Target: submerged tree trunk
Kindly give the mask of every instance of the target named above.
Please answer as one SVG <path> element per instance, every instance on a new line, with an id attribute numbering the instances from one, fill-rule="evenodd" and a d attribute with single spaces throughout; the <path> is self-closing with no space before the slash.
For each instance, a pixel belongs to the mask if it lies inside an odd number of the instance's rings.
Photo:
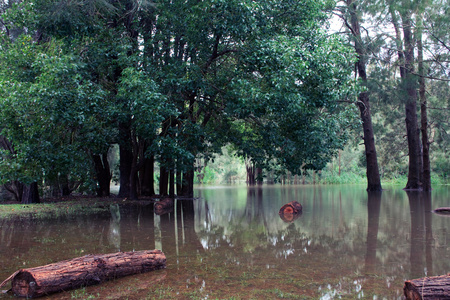
<path id="1" fill-rule="evenodd" d="M 368 184 L 367 191 L 380 191 L 382 190 L 375 143 L 371 115 L 368 92 L 361 92 L 358 97 L 358 106 L 363 127 L 363 136 L 365 148 L 366 162 L 366 173 Z M 348 24 L 355 40 L 355 49 L 358 56 L 358 60 L 356 64 L 357 71 L 359 76 L 365 85 L 367 82 L 365 51 L 362 42 L 358 17 L 356 13 L 356 3 L 352 0 L 347 0 L 347 4 L 350 14 L 350 20 L 351 24 Z"/>
<path id="2" fill-rule="evenodd" d="M 405 118 L 407 134 L 409 157 L 408 181 L 405 189 L 410 190 L 417 190 L 421 189 L 421 180 L 422 164 L 419 132 L 417 114 L 417 81 L 414 73 L 414 45 L 411 16 L 409 12 L 407 12 L 402 15 L 405 52 L 404 56 L 405 58 L 404 69 L 402 81 L 404 86 L 406 100 L 405 105 Z"/>
<path id="3" fill-rule="evenodd" d="M 427 107 L 427 103 L 425 81 L 425 69 L 423 63 L 423 55 L 422 32 L 422 18 L 418 18 L 419 22 L 417 31 L 418 59 L 419 83 L 419 93 L 421 112 L 421 124 L 422 146 L 422 160 L 423 166 L 422 183 L 422 187 L 424 191 L 431 191 L 431 174 L 430 159 L 429 148 L 430 144 L 428 134 L 428 124 Z"/>

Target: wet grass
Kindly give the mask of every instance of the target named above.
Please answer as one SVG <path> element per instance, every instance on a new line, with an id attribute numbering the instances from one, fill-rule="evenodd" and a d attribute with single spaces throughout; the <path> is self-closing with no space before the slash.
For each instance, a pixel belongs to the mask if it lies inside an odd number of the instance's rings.
<path id="1" fill-rule="evenodd" d="M 43 219 L 65 217 L 71 217 L 81 215 L 97 214 L 109 211 L 109 205 L 118 203 L 121 204 L 137 203 L 137 201 L 133 201 L 117 198 L 75 198 L 70 200 L 60 199 L 53 199 L 47 202 L 36 204 L 0 204 L 0 219 L 6 219 L 20 217 L 38 219 Z"/>

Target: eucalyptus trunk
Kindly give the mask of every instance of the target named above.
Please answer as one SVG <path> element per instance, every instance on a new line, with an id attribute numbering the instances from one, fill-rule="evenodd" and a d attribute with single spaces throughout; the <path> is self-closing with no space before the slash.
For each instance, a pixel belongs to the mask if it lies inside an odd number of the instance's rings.
<path id="1" fill-rule="evenodd" d="M 419 82 L 419 95 L 421 111 L 421 124 L 422 146 L 422 159 L 423 167 L 422 182 L 422 186 L 423 190 L 427 191 L 431 191 L 431 176 L 430 157 L 430 153 L 429 149 L 430 145 L 428 134 L 428 125 L 427 106 L 427 102 L 425 80 L 425 68 L 423 62 L 423 55 L 422 32 L 422 18 L 419 18 L 419 23 L 417 29 L 418 34 L 417 35 L 418 60 Z"/>
<path id="2" fill-rule="evenodd" d="M 400 68 L 404 68 L 402 80 L 405 93 L 405 117 L 409 156 L 408 180 L 405 189 L 408 190 L 419 190 L 423 187 L 421 181 L 422 165 L 421 148 L 418 124 L 417 111 L 417 102 L 418 98 L 417 91 L 417 80 L 414 74 L 414 40 L 412 30 L 412 24 L 410 12 L 406 12 L 402 15 L 403 27 L 404 45 L 405 49 L 404 54 L 404 65 Z"/>
<path id="3" fill-rule="evenodd" d="M 371 115 L 369 97 L 368 92 L 362 92 L 359 94 L 357 103 L 359 110 L 363 128 L 363 137 L 365 149 L 366 163 L 366 173 L 368 184 L 367 191 L 381 191 L 382 189 L 376 150 L 374 134 Z M 366 56 L 364 47 L 362 43 L 359 20 L 356 11 L 356 3 L 352 0 L 347 0 L 347 4 L 350 12 L 350 22 L 349 26 L 355 41 L 354 47 L 358 57 L 356 64 L 356 68 L 360 79 L 362 80 L 365 86 L 367 82 L 366 63 Z"/>

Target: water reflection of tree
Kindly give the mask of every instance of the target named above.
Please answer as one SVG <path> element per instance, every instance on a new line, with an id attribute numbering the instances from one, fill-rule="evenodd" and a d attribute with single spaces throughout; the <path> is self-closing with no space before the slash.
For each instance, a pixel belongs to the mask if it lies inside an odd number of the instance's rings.
<path id="1" fill-rule="evenodd" d="M 413 278 L 421 277 L 433 274 L 432 258 L 431 251 L 432 233 L 431 210 L 431 194 L 428 192 L 423 192 L 409 191 L 407 192 L 410 208 L 411 223 L 410 270 L 410 277 Z"/>
<path id="2" fill-rule="evenodd" d="M 381 201 L 381 191 L 377 191 L 373 192 L 368 192 L 368 202 L 367 206 L 368 212 L 368 220 L 367 231 L 366 246 L 365 265 L 365 269 L 366 273 L 373 273 L 376 265 L 376 256 L 378 237 L 379 221 Z"/>

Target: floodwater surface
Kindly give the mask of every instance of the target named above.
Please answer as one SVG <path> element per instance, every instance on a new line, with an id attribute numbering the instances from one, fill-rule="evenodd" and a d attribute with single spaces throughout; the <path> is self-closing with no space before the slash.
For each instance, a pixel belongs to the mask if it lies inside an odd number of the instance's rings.
<path id="1" fill-rule="evenodd" d="M 161 249 L 167 257 L 166 269 L 119 279 L 98 285 L 51 295 L 46 299 L 403 299 L 403 285 L 405 280 L 427 276 L 442 275 L 450 272 L 450 217 L 433 213 L 433 209 L 450 205 L 450 187 L 436 187 L 431 193 L 405 192 L 399 187 L 390 187 L 381 193 L 367 193 L 364 186 L 278 186 L 248 187 L 243 186 L 207 187 L 196 188 L 196 200 L 176 200 L 174 212 L 159 216 L 155 214 L 152 205 L 111 205 L 108 213 L 42 220 L 0 220 L 0 282 L 19 269 L 39 266 L 85 255 L 149 249 Z M 280 207 L 291 201 L 299 201 L 303 206 L 303 213 L 290 223 L 283 221 L 278 214 Z M 0 299 L 13 298 L 8 294 L 1 294 Z"/>

